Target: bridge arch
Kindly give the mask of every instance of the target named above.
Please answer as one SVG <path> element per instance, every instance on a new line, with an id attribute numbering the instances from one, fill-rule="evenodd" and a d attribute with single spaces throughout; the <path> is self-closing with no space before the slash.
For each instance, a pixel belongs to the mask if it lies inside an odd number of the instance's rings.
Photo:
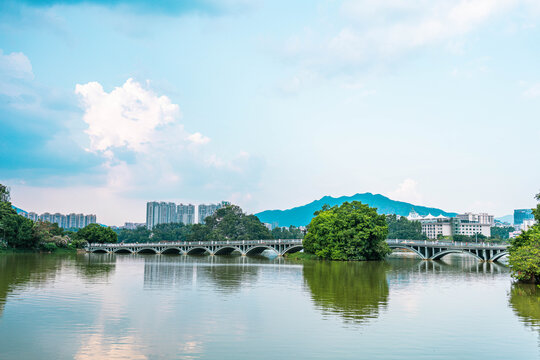
<path id="1" fill-rule="evenodd" d="M 210 249 L 200 246 L 202 247 L 194 247 L 190 249 L 185 253 L 188 255 L 201 255 L 207 252 L 212 255 L 212 251 Z"/>
<path id="2" fill-rule="evenodd" d="M 437 253 L 433 255 L 432 259 L 435 260 L 439 260 L 446 255 L 454 253 L 455 254 L 466 254 L 471 256 L 481 261 L 485 261 L 481 257 L 471 251 L 468 251 L 464 249 L 448 249 Z"/>
<path id="3" fill-rule="evenodd" d="M 113 250 L 113 253 L 124 254 L 133 254 L 133 251 L 131 249 L 125 248 L 121 248 Z"/>
<path id="4" fill-rule="evenodd" d="M 290 253 L 294 253 L 302 250 L 303 248 L 303 246 L 301 245 L 295 245 L 297 246 L 292 246 L 282 252 L 284 253 L 280 254 L 283 255 Z"/>
<path id="5" fill-rule="evenodd" d="M 146 248 L 142 248 L 137 251 L 137 254 L 158 254 L 158 251 L 150 247 L 144 247 Z"/>
<path id="6" fill-rule="evenodd" d="M 105 249 L 95 249 L 91 251 L 92 253 L 101 254 L 106 254 L 110 252 Z"/>
<path id="7" fill-rule="evenodd" d="M 179 248 L 177 247 L 171 247 L 173 248 L 168 248 L 164 250 L 163 250 L 161 254 L 172 254 L 181 255 L 185 253 Z"/>
<path id="8" fill-rule="evenodd" d="M 389 246 L 391 250 L 398 249 L 403 249 L 414 252 L 416 254 L 422 259 L 424 260 L 427 258 L 417 250 L 411 247 L 404 245 L 392 245 L 394 244 L 390 245 Z"/>
<path id="9" fill-rule="evenodd" d="M 495 261 L 493 262 L 497 261 L 503 257 L 508 255 L 510 254 L 506 251 L 504 251 L 494 256 L 490 259 L 488 260 Z"/>
<path id="10" fill-rule="evenodd" d="M 267 250 L 271 250 L 277 253 L 276 249 L 273 248 L 273 247 L 265 245 L 257 245 L 248 249 L 245 254 L 248 255 L 258 255 L 262 253 L 263 251 Z"/>
<path id="11" fill-rule="evenodd" d="M 214 255 L 230 255 L 232 252 L 237 251 L 241 253 L 242 253 L 241 249 L 237 247 L 233 246 L 224 246 L 215 251 Z"/>

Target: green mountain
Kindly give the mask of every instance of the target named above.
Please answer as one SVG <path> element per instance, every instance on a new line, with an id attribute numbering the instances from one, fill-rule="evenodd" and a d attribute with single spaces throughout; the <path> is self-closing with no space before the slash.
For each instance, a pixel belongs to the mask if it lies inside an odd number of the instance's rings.
<path id="1" fill-rule="evenodd" d="M 458 215 L 455 213 L 447 212 L 440 209 L 414 205 L 410 203 L 392 200 L 380 194 L 363 193 L 350 196 L 344 196 L 336 198 L 330 196 L 326 196 L 320 199 L 305 205 L 285 210 L 268 210 L 255 214 L 259 218 L 261 222 L 273 224 L 277 223 L 280 226 L 304 226 L 308 225 L 312 218 L 314 212 L 320 210 L 324 204 L 331 206 L 340 205 L 344 202 L 359 201 L 372 207 L 376 207 L 379 214 L 394 214 L 403 216 L 407 216 L 413 208 L 419 215 L 426 215 L 430 214 L 434 216 L 442 215 L 452 217 Z"/>

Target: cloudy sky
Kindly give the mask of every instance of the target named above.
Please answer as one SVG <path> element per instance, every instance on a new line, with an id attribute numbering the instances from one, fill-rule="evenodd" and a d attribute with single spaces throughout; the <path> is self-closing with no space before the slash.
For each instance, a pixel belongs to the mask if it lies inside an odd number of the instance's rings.
<path id="1" fill-rule="evenodd" d="M 539 146 L 540 132 L 540 4 L 535 0 L 418 0 L 296 1 L 232 0 L 180 1 L 4 0 L 0 6 L 0 182 L 11 186 L 13 203 L 25 210 L 96 213 L 100 222 L 111 225 L 145 221 L 145 202 L 152 199 L 199 203 L 231 200 L 250 212 L 296 206 L 327 195 L 340 196 L 363 192 L 381 193 L 392 198 L 454 211 L 485 211 L 501 216 L 534 204 L 533 194 L 540 190 Z"/>

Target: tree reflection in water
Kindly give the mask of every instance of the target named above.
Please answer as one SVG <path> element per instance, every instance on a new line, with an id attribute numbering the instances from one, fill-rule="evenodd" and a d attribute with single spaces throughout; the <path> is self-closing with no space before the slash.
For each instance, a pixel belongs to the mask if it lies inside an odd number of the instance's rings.
<path id="1" fill-rule="evenodd" d="M 535 329 L 540 330 L 540 290 L 535 284 L 521 284 L 517 283 L 512 285 L 509 298 L 509 302 L 513 310 L 520 320 L 522 322 Z"/>
<path id="2" fill-rule="evenodd" d="M 389 290 L 386 274 L 390 267 L 387 262 L 335 262 L 317 261 L 304 264 L 303 275 L 306 283 L 311 292 L 312 300 L 323 312 L 338 314 L 348 322 L 362 323 L 370 319 L 378 317 L 380 309 L 386 307 L 388 302 Z"/>

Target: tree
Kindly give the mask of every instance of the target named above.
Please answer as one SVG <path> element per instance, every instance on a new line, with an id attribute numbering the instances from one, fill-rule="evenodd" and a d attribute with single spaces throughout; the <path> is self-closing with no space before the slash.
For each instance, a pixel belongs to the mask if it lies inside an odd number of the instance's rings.
<path id="1" fill-rule="evenodd" d="M 388 239 L 397 239 L 420 240 L 426 240 L 427 236 L 422 233 L 422 224 L 418 221 L 410 221 L 405 217 L 401 216 L 399 219 L 397 215 L 387 215 L 386 218 L 388 225 Z"/>
<path id="2" fill-rule="evenodd" d="M 158 242 L 161 241 L 171 242 L 176 241 L 185 241 L 189 232 L 190 232 L 190 227 L 182 223 L 169 223 L 165 224 L 160 224 L 155 226 L 152 230 L 152 241 Z"/>
<path id="3" fill-rule="evenodd" d="M 515 231 L 515 228 L 511 226 L 499 227 L 494 226 L 496 227 L 491 227 L 491 238 L 496 239 L 509 239 L 509 233 Z"/>
<path id="4" fill-rule="evenodd" d="M 341 206 L 330 207 L 326 205 L 319 211 L 315 212 L 315 216 L 311 221 L 308 227 L 308 231 L 304 239 L 304 251 L 314 254 L 324 259 L 337 260 L 381 260 L 391 251 L 386 242 L 388 228 L 385 215 L 378 215 L 375 208 L 370 207 L 357 201 L 343 203 Z"/>
<path id="5" fill-rule="evenodd" d="M 98 224 L 90 224 L 85 227 L 79 230 L 76 234 L 77 240 L 83 240 L 89 243 L 117 243 L 117 234 L 111 229 L 107 227 L 102 226 Z"/>
<path id="6" fill-rule="evenodd" d="M 32 248 L 36 247 L 37 243 L 36 239 L 33 235 L 33 221 L 25 218 L 17 214 L 10 202 L 2 201 L 0 203 L 0 233 L 6 243 L 10 246 L 16 248 Z"/>
<path id="7" fill-rule="evenodd" d="M 241 208 L 235 205 L 228 205 L 217 210 L 213 215 L 206 218 L 204 223 L 210 232 L 208 240 L 248 240 L 271 239 L 272 236 L 270 232 L 260 221 L 256 216 L 244 214 Z"/>
<path id="8" fill-rule="evenodd" d="M 0 184 L 0 202 L 9 202 L 10 200 L 10 191 L 8 187 L 6 185 Z"/>
<path id="9" fill-rule="evenodd" d="M 140 226 L 135 229 L 131 230 L 127 229 L 122 229 L 118 234 L 118 242 L 129 243 L 145 243 L 150 241 L 150 236 L 152 232 L 144 226 Z"/>
<path id="10" fill-rule="evenodd" d="M 511 246 L 508 248 L 509 256 L 509 263 L 512 269 L 512 273 L 513 277 L 520 281 L 529 282 L 540 283 L 540 224 L 536 224 L 528 230 L 522 233 L 514 239 L 510 241 Z M 540 203 L 533 211 L 536 220 L 540 222 Z M 537 194 L 535 198 L 540 202 L 540 194 Z"/>

